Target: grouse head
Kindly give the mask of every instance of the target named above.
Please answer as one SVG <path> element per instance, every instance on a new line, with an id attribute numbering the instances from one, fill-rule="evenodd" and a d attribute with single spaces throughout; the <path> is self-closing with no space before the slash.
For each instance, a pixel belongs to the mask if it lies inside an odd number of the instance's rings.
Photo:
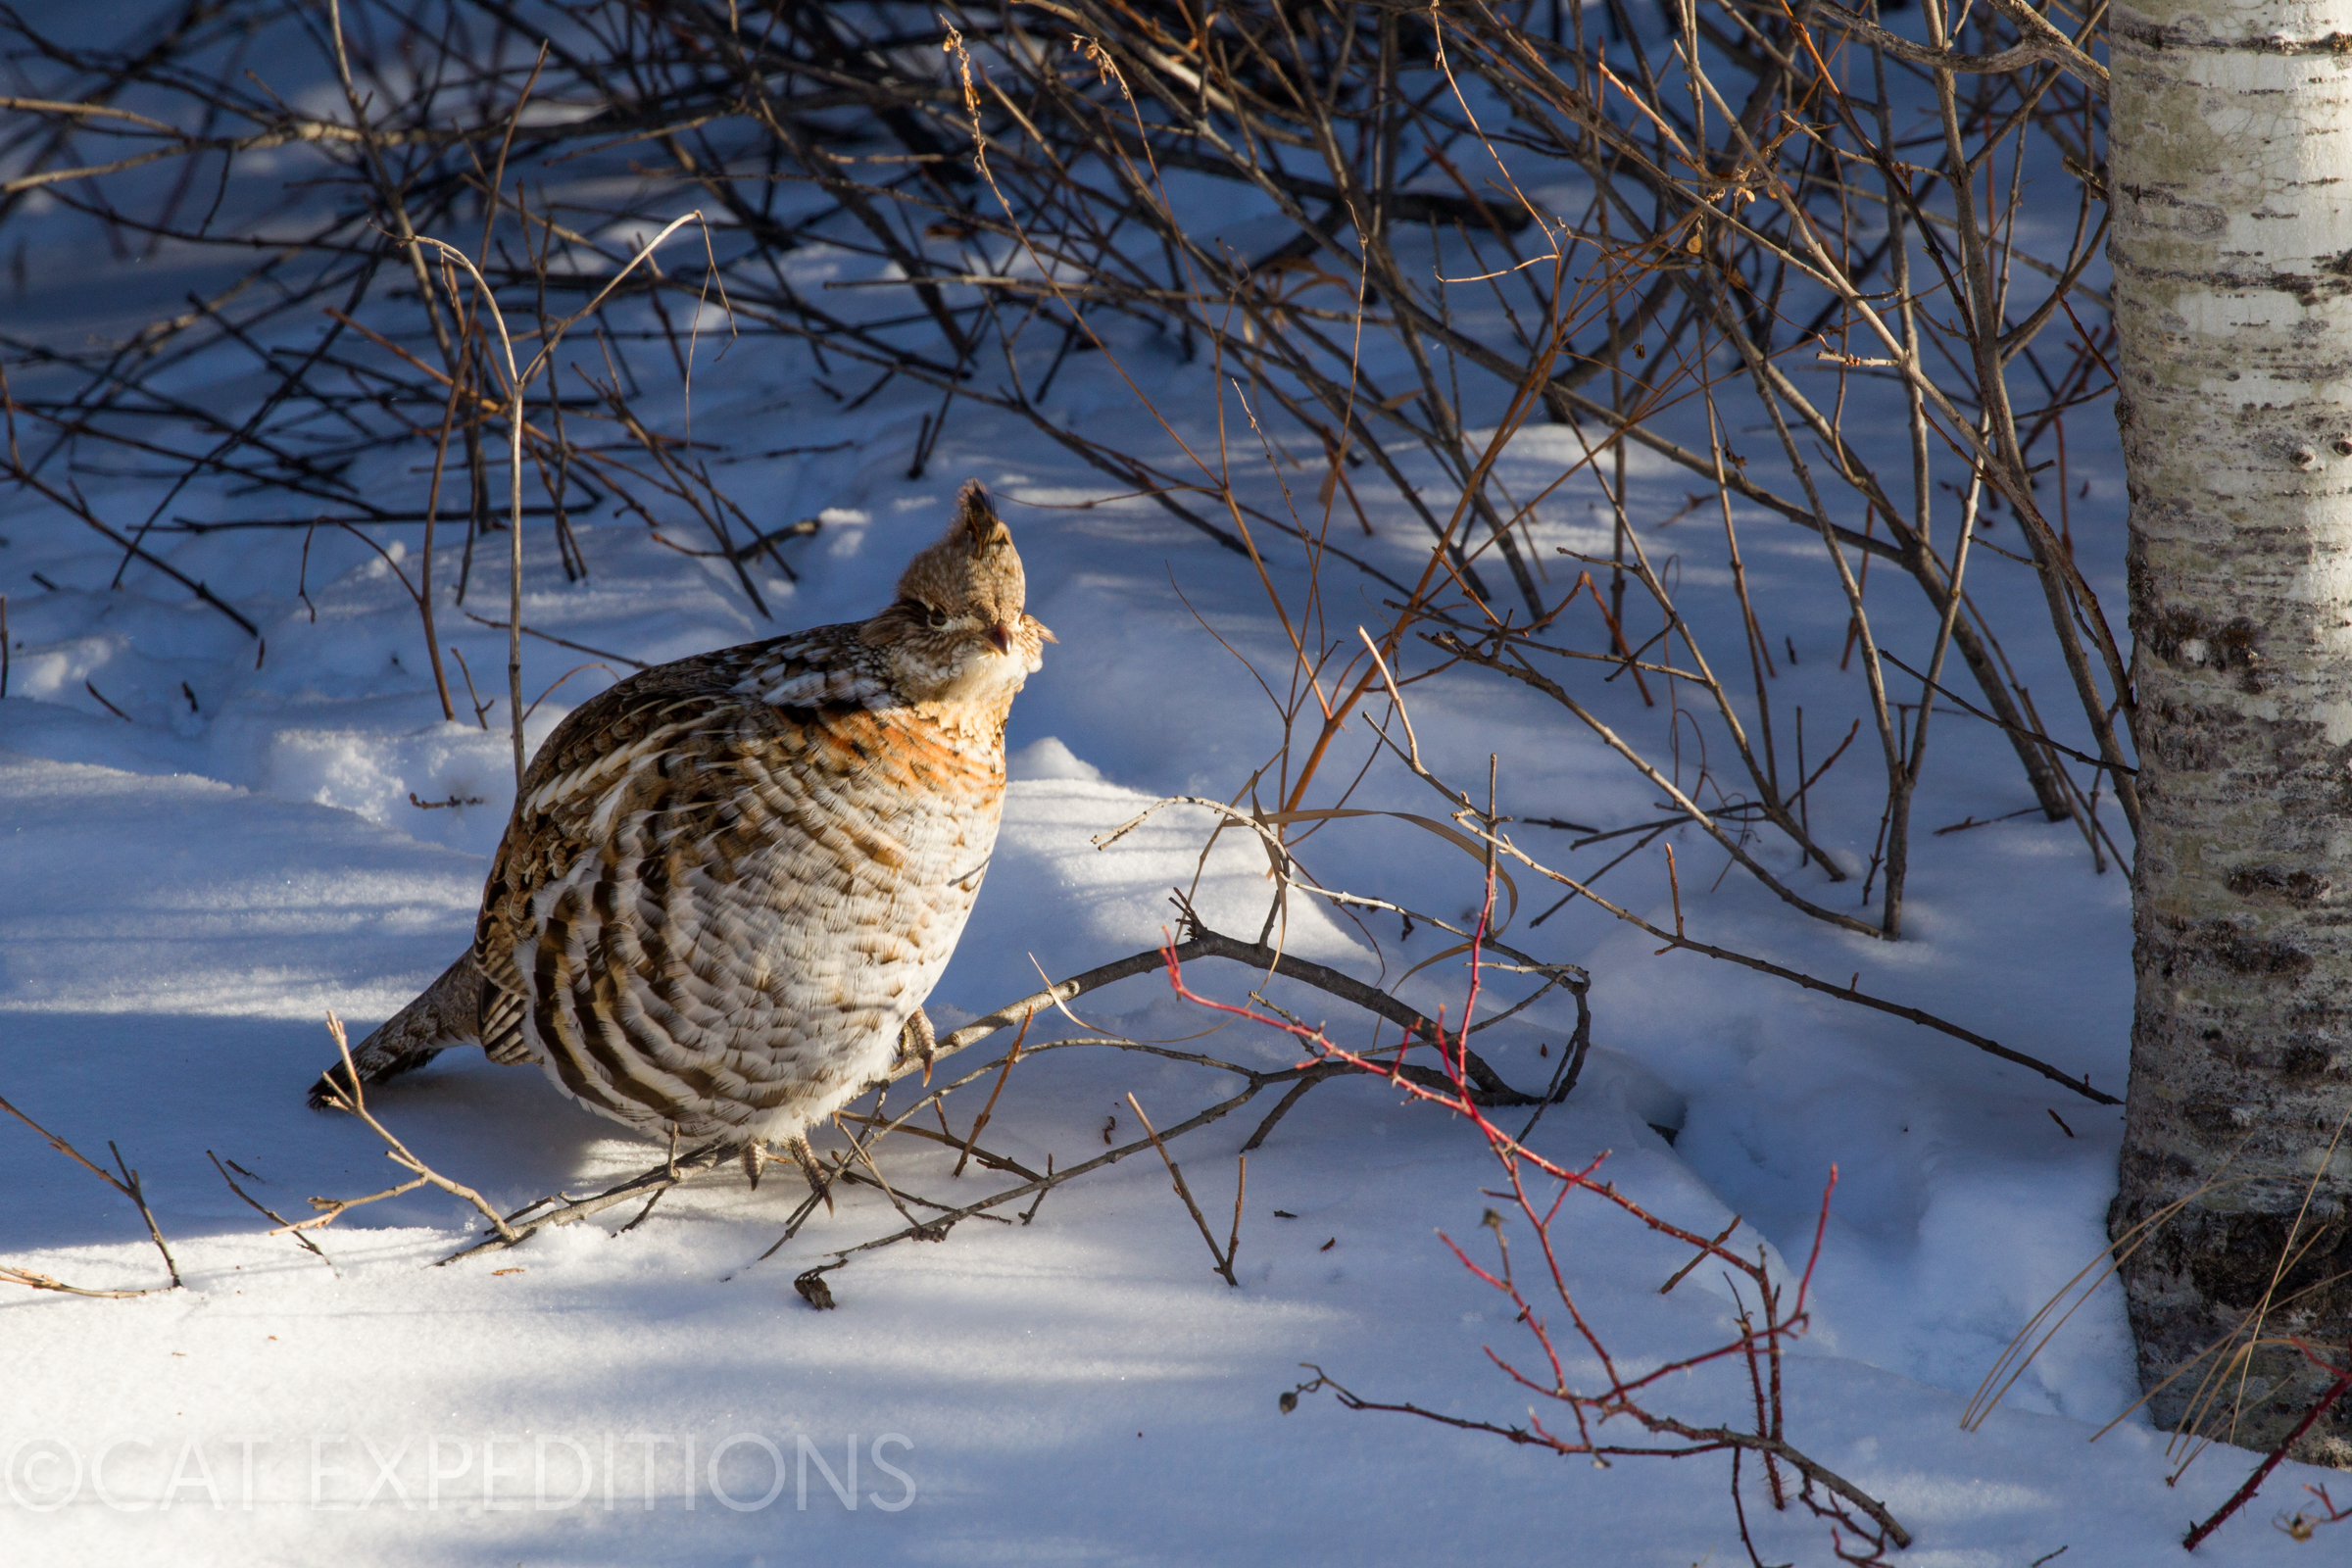
<path id="1" fill-rule="evenodd" d="M 943 538 L 916 554 L 899 579 L 896 602 L 865 624 L 862 640 L 884 651 L 901 689 L 916 700 L 1007 700 L 1042 663 L 1042 644 L 1055 640 L 1050 630 L 1024 611 L 1025 576 L 1010 535 L 981 484 L 973 479 L 958 491 L 952 522 Z"/>

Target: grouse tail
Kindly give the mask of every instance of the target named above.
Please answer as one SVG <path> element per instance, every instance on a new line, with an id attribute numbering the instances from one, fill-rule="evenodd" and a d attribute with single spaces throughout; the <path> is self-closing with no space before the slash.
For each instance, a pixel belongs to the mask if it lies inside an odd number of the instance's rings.
<path id="1" fill-rule="evenodd" d="M 427 989 L 354 1048 L 351 1055 L 362 1085 L 374 1085 L 421 1067 L 447 1048 L 479 1040 L 484 978 L 469 950 L 450 965 Z M 309 1104 L 314 1108 L 328 1108 L 336 1098 L 349 1098 L 352 1086 L 340 1060 L 321 1074 L 309 1091 Z"/>

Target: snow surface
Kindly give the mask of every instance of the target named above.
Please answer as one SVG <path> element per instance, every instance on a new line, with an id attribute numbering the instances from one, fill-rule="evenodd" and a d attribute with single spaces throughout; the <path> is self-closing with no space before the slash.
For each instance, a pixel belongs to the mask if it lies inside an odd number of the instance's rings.
<path id="1" fill-rule="evenodd" d="M 247 1189 L 290 1217 L 397 1177 L 364 1126 L 303 1106 L 333 1007 L 364 1032 L 460 952 L 513 791 L 502 698 L 483 726 L 439 719 L 411 605 L 392 568 L 354 538 L 320 533 L 300 581 L 298 531 L 159 536 L 156 547 L 263 623 L 267 653 L 155 572 L 128 571 L 97 536 L 16 496 L 0 502 L 13 668 L 0 742 L 0 1094 L 95 1157 L 114 1141 L 141 1175 L 188 1289 L 127 1300 L 3 1295 L 0 1529 L 16 1560 L 122 1563 L 1535 1562 L 1674 1565 L 1742 1560 L 1719 1458 L 1590 1465 L 1311 1396 L 1286 1416 L 1275 1401 L 1311 1361 L 1363 1395 L 1508 1424 L 1527 1409 L 1485 1353 L 1526 1354 L 1527 1338 L 1433 1234 L 1477 1239 L 1496 1171 L 1463 1125 L 1363 1081 L 1319 1088 L 1250 1160 L 1236 1290 L 1219 1280 L 1158 1165 L 1129 1160 L 1053 1193 L 1029 1224 L 965 1223 L 943 1245 L 889 1248 L 830 1276 L 840 1309 L 812 1312 L 790 1287 L 800 1269 L 898 1222 L 863 1189 L 762 1262 L 801 1188 L 787 1173 L 685 1189 L 625 1236 L 626 1211 L 436 1269 L 473 1227 L 469 1209 L 431 1191 L 354 1213 L 305 1253 L 230 1194 L 206 1152 L 255 1173 Z M 2089 1444 L 2136 1393 L 2118 1296 L 2096 1295 L 1976 1434 L 1959 1411 L 2008 1340 L 2099 1250 L 2122 1118 L 1946 1038 L 1655 944 L 1579 904 L 1516 939 L 1592 971 L 1596 1045 L 1582 1086 L 1533 1142 L 1570 1164 L 1607 1149 L 1620 1187 L 1683 1225 L 1801 1260 L 1832 1164 L 1839 1173 L 1809 1335 L 1788 1375 L 1790 1441 L 1884 1500 L 1916 1535 L 1915 1568 L 2022 1568 L 2066 1547 L 2065 1568 L 2155 1563 L 2244 1476 L 2247 1456 L 2217 1449 L 2170 1488 L 2163 1441 L 2135 1417 Z M 772 622 L 725 576 L 612 515 L 580 521 L 590 577 L 567 584 L 535 527 L 523 589 L 529 626 L 647 662 L 871 612 L 966 474 L 1000 495 L 1056 647 L 1015 709 L 1004 835 L 968 933 L 932 1004 L 944 1026 L 1159 941 L 1209 819 L 1172 809 L 1104 852 L 1089 841 L 1164 794 L 1231 795 L 1279 740 L 1264 697 L 1217 638 L 1275 672 L 1283 647 L 1252 568 L 1018 424 L 959 408 L 925 478 L 905 477 L 928 394 L 835 414 L 798 350 L 746 346 L 696 373 L 695 434 L 742 453 L 851 441 L 845 450 L 735 464 L 725 481 L 756 516 L 826 520 L 760 583 Z M 1676 839 L 1694 934 L 1926 1007 L 2121 1091 L 2130 1012 L 2128 888 L 2067 826 L 2025 817 L 1939 838 L 1930 828 L 2031 804 L 2006 744 L 1939 712 L 1903 944 L 1886 945 L 1798 920 L 1690 832 Z M 394 1132 L 503 1207 L 617 1179 L 659 1156 L 520 1072 L 461 1052 L 370 1098 Z M 1414 688 L 1419 740 L 1457 778 L 1498 754 L 1504 810 L 1616 827 L 1649 817 L 1653 792 L 1533 694 L 1455 672 Z M 159 1284 L 159 1261 L 128 1205 L 15 1122 L 0 1123 L 1 1261 L 97 1289 Z M 1559 1233 L 1581 1301 L 1634 1363 L 1728 1339 L 1735 1303 L 1712 1270 L 1657 1296 L 1684 1255 L 1624 1221 L 1571 1205 Z M 1163 1125 L 1215 1097 L 1216 1075 L 1132 1054 L 1069 1050 L 1019 1067 L 987 1140 L 1022 1161 L 1083 1158 L 1133 1092 Z M 1775 703 L 1808 708 L 1816 760 L 1860 710 L 1814 536 L 1743 517 L 1758 602 L 1789 646 Z M 1453 917 L 1478 898 L 1476 866 L 1409 826 L 1364 821 L 1326 829 L 1309 850 L 1328 882 Z M 2121 461 L 2097 409 L 2070 431 L 2080 553 L 2111 605 L 2121 600 Z M 1294 903 L 1290 951 L 1392 979 L 1446 939 Z M 1167 441 L 1099 357 L 1081 356 L 1055 386 L 1056 412 L 1159 453 Z M 1171 1042 L 1216 1025 L 1145 975 L 1080 1004 L 1086 1023 Z M 1180 430 L 1204 439 L 1215 421 L 1211 370 L 1140 336 L 1120 342 Z M 1864 741 L 1811 801 L 1815 828 L 1858 869 L 1879 813 Z M 2034 680 L 2064 689 L 2033 635 L 2039 598 L 2025 569 L 1981 557 L 1973 584 Z M 2291 1466 L 2201 1556 L 2223 1564 L 2317 1559 L 2265 1522 L 2322 1475 Z M 539 694 L 533 740 L 613 676 L 610 662 L 531 642 L 522 686 Z M 1227 835 L 1197 894 L 1212 924 L 1250 934 L 1268 896 L 1261 858 Z M 54 331 L 127 308 L 127 267 L 93 256 L 25 308 Z M 1547 1073 L 1573 1015 L 1553 998 L 1482 1037 L 1500 1071 L 1531 1087 Z M 1711 522 L 1644 528 L 1733 650 Z M 1178 1146 L 1212 1217 L 1263 1102 Z M 905 1138 L 885 1148 L 894 1184 L 966 1200 L 993 1179 Z M 1764 1506 L 1751 1470 L 1747 1508 L 1768 1560 L 1829 1561 L 1825 1527 Z M 444 580 L 441 624 L 487 696 L 503 689 L 504 635 L 466 620 Z M 1499 471 L 1532 492 L 1578 455 L 1566 430 L 1530 430 Z M 1544 547 L 1606 542 L 1605 514 L 1564 489 L 1538 523 Z M 1378 537 L 1348 542 L 1396 575 L 1418 566 L 1419 525 L 1375 503 Z M 1604 885 L 1656 919 L 1673 918 L 1654 849 Z M 1336 634 L 1378 614 L 1379 585 L 1329 570 Z M 1423 787 L 1382 762 L 1352 804 L 1428 811 Z M 1637 514 L 1672 514 L 1686 481 L 1637 456 Z M 1295 1056 L 1279 1039 L 1230 1027 L 1200 1049 L 1272 1065 Z M 1440 964 L 1404 986 L 1418 1005 L 1459 1004 L 1463 973 Z M 1737 1417 L 1739 1389 L 1699 1377 L 1678 1409 Z M 1612 689 L 1610 715 L 1663 748 L 1667 719 Z M 477 562 L 471 609 L 504 615 L 504 560 Z M 1276 998 L 1359 1038 L 1367 1021 L 1309 992 Z M 91 493 L 132 518 L 157 495 L 125 479 Z M 1192 984 L 1239 1002 L 1250 978 L 1203 963 Z M 1526 827 L 1531 850 L 1572 866 L 1563 836 Z M 254 501 L 190 495 L 183 508 L 250 515 Z M 1269 558 L 1294 602 L 1305 583 L 1294 551 Z M 1811 897 L 1854 899 L 1779 855 Z M 376 534 L 410 567 L 414 529 Z"/>

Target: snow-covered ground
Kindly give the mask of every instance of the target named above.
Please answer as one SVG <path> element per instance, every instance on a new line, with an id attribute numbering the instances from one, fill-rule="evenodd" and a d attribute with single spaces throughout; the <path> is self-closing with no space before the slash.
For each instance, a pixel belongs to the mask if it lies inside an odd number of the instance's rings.
<path id="1" fill-rule="evenodd" d="M 431 1190 L 352 1213 L 303 1251 L 230 1193 L 208 1153 L 287 1217 L 398 1178 L 366 1127 L 304 1107 L 332 1010 L 371 1028 L 461 951 L 513 791 L 502 698 L 483 726 L 440 720 L 411 602 L 386 562 L 348 536 L 260 531 L 160 536 L 154 547 L 260 621 L 268 651 L 154 574 L 54 511 L 0 498 L 12 678 L 0 714 L 0 1095 L 94 1158 L 114 1143 L 140 1175 L 187 1289 L 116 1301 L 1 1287 L 0 1535 L 27 1562 L 1558 1562 L 1675 1566 L 1742 1560 L 1722 1459 L 1569 1461 L 1410 1418 L 1276 1402 L 1312 1362 L 1362 1396 L 1510 1424 L 1528 1407 L 1487 1357 L 1530 1344 L 1434 1234 L 1479 1239 L 1495 1167 L 1463 1124 L 1365 1081 L 1318 1088 L 1250 1159 L 1235 1289 L 1223 1284 L 1159 1164 L 1132 1159 L 1054 1191 L 1028 1222 L 966 1222 L 946 1243 L 885 1249 L 829 1277 L 840 1308 L 816 1313 L 791 1288 L 800 1270 L 899 1222 L 865 1188 L 762 1261 L 803 1189 L 787 1171 L 690 1186 L 623 1236 L 627 1210 L 441 1268 L 474 1216 Z M 2170 1488 L 2163 1441 L 2135 1417 L 2089 1443 L 2136 1395 L 2119 1296 L 2094 1295 L 1978 1432 L 1958 1416 L 2003 1347 L 2100 1249 L 2122 1116 L 1937 1035 L 1647 940 L 1580 904 L 1513 940 L 1592 971 L 1595 1049 L 1581 1086 L 1533 1143 L 1570 1165 L 1607 1149 L 1619 1186 L 1678 1224 L 1801 1262 L 1832 1165 L 1839 1183 L 1787 1399 L 1789 1441 L 1885 1501 L 1918 1539 L 1896 1561 L 1928 1568 L 2160 1563 L 2245 1474 L 2246 1455 L 2217 1449 Z M 1154 509 L 1112 488 L 1025 425 L 959 409 L 923 480 L 905 477 L 929 393 L 835 414 L 798 353 L 743 348 L 697 371 L 695 435 L 737 451 L 847 446 L 732 466 L 727 485 L 766 526 L 821 515 L 755 612 L 731 575 L 661 546 L 625 516 L 580 519 L 588 580 L 567 584 L 542 532 L 528 534 L 523 619 L 538 630 L 647 662 L 871 612 L 967 475 L 999 495 L 1056 646 L 1014 709 L 1004 834 L 972 923 L 932 1005 L 944 1027 L 1161 939 L 1209 819 L 1180 808 L 1101 852 L 1089 840 L 1165 794 L 1231 795 L 1279 741 L 1260 689 L 1217 638 L 1278 672 L 1284 655 L 1253 567 Z M 2007 745 L 1939 711 L 1903 944 L 1886 945 L 1793 917 L 1689 832 L 1676 839 L 1692 934 L 1930 1009 L 2121 1092 L 2130 1009 L 2128 888 L 2067 826 L 2028 816 L 1938 838 L 1930 828 L 2030 805 Z M 459 1052 L 370 1098 L 394 1133 L 502 1207 L 605 1184 L 659 1157 L 522 1072 Z M 1456 671 L 1414 689 L 1420 744 L 1461 779 L 1497 754 L 1504 811 L 1618 827 L 1652 815 L 1652 791 L 1537 697 Z M 13 1120 L 0 1120 L 0 1263 L 98 1290 L 160 1284 L 162 1263 L 130 1205 Z M 1708 1269 L 1658 1297 L 1686 1255 L 1624 1220 L 1571 1206 L 1559 1232 L 1580 1300 L 1630 1362 L 1690 1353 L 1734 1334 L 1729 1287 Z M 1132 1092 L 1163 1125 L 1217 1097 L 1217 1075 L 1127 1053 L 1071 1050 L 1018 1067 L 986 1140 L 1024 1163 L 1086 1157 Z M 1834 739 L 1860 710 L 1814 536 L 1757 516 L 1743 541 L 1759 603 L 1789 646 L 1774 698 Z M 1309 853 L 1326 881 L 1453 918 L 1479 896 L 1476 866 L 1403 824 L 1370 819 L 1325 829 Z M 2097 409 L 2070 430 L 2081 554 L 2112 605 L 2121 572 L 2121 465 Z M 1447 939 L 1294 903 L 1288 948 L 1367 977 L 1400 974 Z M 1216 1026 L 1147 974 L 1079 1004 L 1087 1024 L 1168 1042 Z M 1080 357 L 1055 387 L 1055 411 L 1159 451 L 1165 440 L 1100 358 Z M 523 676 L 534 740 L 615 674 L 610 661 L 533 641 Z M 1480 1037 L 1498 1070 L 1531 1088 L 1548 1074 L 1573 1014 L 1557 997 Z M 1878 821 L 1870 764 L 1849 760 L 1810 803 L 1816 831 L 1859 868 Z M 2323 1554 L 2266 1527 L 2318 1474 L 2290 1466 L 2204 1557 L 2244 1564 Z M 1211 924 L 1253 934 L 1268 897 L 1262 858 L 1228 837 L 1198 895 Z M 1123 345 L 1180 429 L 1201 438 L 1214 420 L 1211 372 L 1143 340 Z M 1177 1147 L 1211 1216 L 1224 1210 L 1256 1105 Z M 98 257 L 18 307 L 61 333 L 123 306 Z M 997 1179 L 900 1138 L 883 1167 L 908 1193 L 963 1202 Z M 1984 560 L 1975 589 L 2026 661 L 2039 595 L 2025 569 Z M 1826 1527 L 1765 1506 L 1751 1470 L 1747 1511 L 1767 1560 L 1828 1561 Z M 441 583 L 441 625 L 487 698 L 503 690 L 504 635 L 467 620 Z M 1647 530 L 1695 594 L 1719 575 L 1717 538 L 1692 520 Z M 1350 544 L 1395 575 L 1418 570 L 1418 525 L 1375 508 L 1379 536 Z M 1654 850 L 1604 885 L 1661 923 L 1674 919 Z M 1537 489 L 1574 454 L 1541 427 L 1514 448 L 1503 478 Z M 1351 804 L 1428 811 L 1423 786 L 1383 761 Z M 1230 1026 L 1200 1049 L 1274 1066 L 1296 1057 L 1281 1039 Z M 1330 568 L 1333 625 L 1375 620 L 1381 589 Z M 1565 492 L 1539 529 L 1547 547 L 1606 537 Z M 1638 515 L 1673 513 L 1685 481 L 1637 461 Z M 1442 963 L 1405 985 L 1418 1005 L 1458 1007 L 1465 974 Z M 504 615 L 504 557 L 477 560 L 469 609 Z M 1276 991 L 1346 1040 L 1368 1022 L 1308 992 Z M 1739 1388 L 1697 1378 L 1686 1408 L 1737 1416 Z M 125 479 L 92 495 L 135 519 L 158 492 Z M 1667 720 L 1613 693 L 1643 743 L 1664 747 Z M 1239 1002 L 1249 977 L 1200 964 L 1193 985 Z M 182 513 L 250 515 L 254 501 L 188 496 Z M 1531 850 L 1575 869 L 1564 836 L 1524 828 Z M 1811 897 L 1855 897 L 1779 857 Z M 413 568 L 414 528 L 376 537 Z"/>

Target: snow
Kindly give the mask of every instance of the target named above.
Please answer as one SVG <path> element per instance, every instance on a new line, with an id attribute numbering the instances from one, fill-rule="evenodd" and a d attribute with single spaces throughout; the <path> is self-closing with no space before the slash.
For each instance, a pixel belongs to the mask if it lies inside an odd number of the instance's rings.
<path id="1" fill-rule="evenodd" d="M 398 1178 L 364 1126 L 304 1108 L 332 1007 L 364 1032 L 460 952 L 512 797 L 503 635 L 504 549 L 484 553 L 466 608 L 439 582 L 441 640 L 465 655 L 488 720 L 441 717 L 406 586 L 416 536 L 296 531 L 156 535 L 155 548 L 258 620 L 267 651 L 156 572 L 116 570 L 104 541 L 21 496 L 0 501 L 13 666 L 0 741 L 0 1095 L 95 1158 L 114 1142 L 141 1177 L 187 1289 L 113 1301 L 1 1288 L 11 1395 L 0 1414 L 0 1529 L 27 1561 L 486 1563 L 1736 1562 L 1742 1553 L 1719 1460 L 1571 1462 L 1409 1418 L 1275 1402 L 1315 1365 L 1363 1396 L 1509 1424 L 1527 1409 L 1485 1351 L 1525 1358 L 1528 1338 L 1433 1234 L 1477 1243 L 1497 1171 L 1463 1124 L 1368 1081 L 1317 1089 L 1250 1160 L 1236 1289 L 1216 1278 L 1161 1166 L 1131 1159 L 1051 1193 L 1030 1221 L 964 1223 L 945 1244 L 887 1248 L 829 1277 L 841 1307 L 812 1312 L 791 1288 L 800 1270 L 899 1222 L 862 1188 L 763 1261 L 802 1187 L 786 1172 L 685 1188 L 625 1235 L 626 1209 L 439 1268 L 476 1225 L 465 1205 L 429 1190 L 354 1212 L 302 1251 L 227 1189 L 208 1151 L 287 1218 Z M 1958 1416 L 2002 1348 L 2100 1250 L 2122 1117 L 1933 1032 L 1684 954 L 1578 905 L 1532 928 L 1549 894 L 1523 874 L 1519 943 L 1592 971 L 1595 1047 L 1581 1086 L 1532 1142 L 1569 1165 L 1607 1150 L 1619 1188 L 1680 1224 L 1800 1267 L 1832 1165 L 1839 1172 L 1806 1337 L 1788 1373 L 1790 1441 L 1882 1499 L 1914 1534 L 1913 1568 L 2019 1568 L 2066 1547 L 2065 1568 L 2156 1563 L 2243 1478 L 2249 1456 L 2216 1449 L 2171 1488 L 2163 1439 L 2127 1411 L 2136 1393 L 2119 1297 L 2098 1291 L 1977 1432 Z M 944 1030 L 1064 976 L 1159 943 L 1179 887 L 1219 930 L 1253 935 L 1270 892 L 1260 852 L 1195 807 L 1166 809 L 1105 850 L 1092 842 L 1167 794 L 1230 798 L 1279 742 L 1279 722 L 1234 653 L 1279 672 L 1284 648 L 1252 567 L 1008 419 L 959 409 L 924 479 L 905 477 L 928 396 L 885 394 L 849 416 L 809 393 L 805 356 L 704 350 L 692 396 L 695 436 L 746 456 L 724 482 L 768 521 L 823 520 L 755 582 L 771 610 L 617 514 L 577 518 L 590 577 L 566 583 L 541 525 L 526 531 L 525 624 L 643 663 L 871 612 L 966 474 L 996 489 L 1027 561 L 1032 609 L 1061 639 L 1014 710 L 1004 832 L 969 931 L 931 1006 Z M 2121 1091 L 2130 1019 L 2129 887 L 2066 826 L 2025 817 L 1939 838 L 1932 827 L 2029 804 L 2006 744 L 1939 710 L 1904 943 L 1890 946 L 1793 917 L 1687 829 L 1675 837 L 1688 914 L 1704 939 L 1927 1008 Z M 399 1137 L 501 1206 L 617 1181 L 660 1156 L 520 1072 L 459 1052 L 369 1098 Z M 1650 816 L 1652 790 L 1533 695 L 1454 672 L 1414 689 L 1419 742 L 1455 778 L 1498 755 L 1504 810 L 1617 826 Z M 12 1120 L 0 1125 L 0 1262 L 98 1289 L 160 1284 L 160 1261 L 129 1205 Z M 1724 1341 L 1738 1305 L 1715 1270 L 1656 1294 L 1688 1253 L 1605 1211 L 1571 1204 L 1558 1233 L 1582 1303 L 1631 1362 L 1668 1359 Z M 986 1142 L 1025 1163 L 1098 1153 L 1131 1093 L 1165 1126 L 1230 1080 L 1144 1054 L 1046 1052 L 1014 1071 Z M 1813 535 L 1740 509 L 1750 579 L 1791 651 L 1775 703 L 1810 709 L 1816 761 L 1859 711 Z M 1309 859 L 1332 884 L 1451 917 L 1478 898 L 1477 865 L 1403 822 L 1372 819 L 1319 832 Z M 1274 1067 L 1296 1048 L 1186 1005 L 1149 974 L 1077 1004 L 1082 1025 Z M 1285 949 L 1391 984 L 1446 939 L 1293 899 Z M 2082 555 L 2112 604 L 2121 569 L 2121 468 L 2111 433 L 2087 416 L 2071 433 Z M 627 666 L 534 641 L 522 650 L 532 741 Z M 1166 441 L 1099 356 L 1066 368 L 1054 403 L 1156 452 Z M 2298 1548 L 2264 1523 L 2325 1475 L 2289 1465 L 2202 1556 L 2221 1565 L 2287 1560 Z M 1547 1075 L 1574 1015 L 1556 997 L 1480 1038 L 1500 1072 L 1530 1086 Z M 1878 814 L 1867 764 L 1849 759 L 1809 808 L 1831 848 L 1859 870 Z M 1176 1146 L 1213 1221 L 1264 1101 Z M 1693 598 L 1724 582 L 1711 508 L 1644 536 Z M 1214 427 L 1211 373 L 1144 344 L 1154 398 L 1198 443 Z M 906 1138 L 884 1146 L 893 1184 L 965 1201 L 996 1178 Z M 1544 548 L 1605 548 L 1609 515 L 1573 480 L 1538 509 Z M 1827 1561 L 1825 1527 L 1764 1506 L 1750 1470 L 1747 1508 L 1768 1560 Z M 1570 430 L 1523 434 L 1498 473 L 1524 499 L 1584 455 Z M 2024 570 L 1987 560 L 1974 589 L 1995 620 L 2031 629 L 2039 597 Z M 1350 546 L 1404 573 L 1426 538 L 1395 502 Z M 1654 850 L 1606 886 L 1657 922 L 1675 918 Z M 1673 513 L 1685 480 L 1640 452 L 1627 466 L 1642 516 Z M 1429 813 L 1427 791 L 1382 761 L 1352 804 Z M 1378 614 L 1378 588 L 1327 567 L 1334 628 Z M 1273 999 L 1360 1041 L 1369 1021 L 1313 993 L 1277 986 Z M 1449 960 L 1401 983 L 1418 1006 L 1458 1005 L 1465 975 Z M 1741 1385 L 1698 1376 L 1675 1407 L 1738 1420 Z M 127 479 L 93 491 L 110 514 L 142 517 L 161 492 Z M 1662 747 L 1666 722 L 1619 691 L 1609 713 Z M 1203 962 L 1189 983 L 1239 1003 L 1250 977 Z M 128 309 L 92 256 L 83 316 Z M 1780 858 L 1809 898 L 1855 897 Z M 1270 562 L 1294 603 L 1305 584 L 1295 551 Z M 855 269 L 821 253 L 789 264 L 811 280 Z M 188 495 L 177 506 L 248 515 L 253 501 Z M 1704 600 L 1719 648 L 1739 645 L 1719 596 Z M 1564 839 L 1524 828 L 1531 851 L 1564 864 Z M 1373 745 L 1360 726 L 1342 741 L 1349 776 Z"/>

